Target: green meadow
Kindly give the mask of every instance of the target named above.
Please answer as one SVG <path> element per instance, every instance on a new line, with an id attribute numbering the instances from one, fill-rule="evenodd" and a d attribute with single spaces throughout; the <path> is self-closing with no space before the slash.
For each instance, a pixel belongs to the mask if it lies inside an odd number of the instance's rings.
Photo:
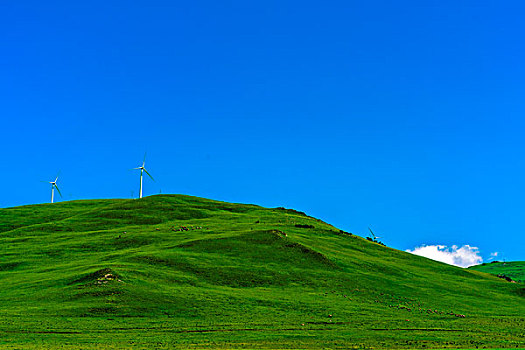
<path id="1" fill-rule="evenodd" d="M 496 275 L 504 276 L 508 277 L 517 282 L 524 283 L 525 281 L 525 261 L 507 262 L 502 262 L 497 261 L 490 263 L 486 263 L 470 267 L 471 269 L 488 273 Z"/>
<path id="2" fill-rule="evenodd" d="M 0 348 L 25 349 L 223 348 L 433 349 L 525 348 L 525 286 L 521 283 L 511 283 L 487 273 L 455 267 L 386 247 L 351 234 L 303 213 L 288 209 L 229 203 L 182 195 L 159 195 L 136 200 L 86 200 L 0 209 Z"/>

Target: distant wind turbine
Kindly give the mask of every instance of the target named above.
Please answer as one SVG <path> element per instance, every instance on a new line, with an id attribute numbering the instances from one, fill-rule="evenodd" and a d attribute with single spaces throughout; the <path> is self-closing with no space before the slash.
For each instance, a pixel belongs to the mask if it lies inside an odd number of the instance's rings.
<path id="1" fill-rule="evenodd" d="M 145 153 L 142 166 L 135 168 L 132 169 L 135 170 L 139 170 L 140 168 L 140 183 L 139 198 L 142 198 L 143 180 L 143 172 L 144 172 L 154 181 L 155 181 L 145 168 L 145 163 L 146 155 Z"/>
<path id="2" fill-rule="evenodd" d="M 58 173 L 54 181 L 43 181 L 41 182 L 46 182 L 52 185 L 51 188 L 51 203 L 54 203 L 54 189 L 56 188 L 61 198 L 62 196 L 62 195 L 57 185 L 58 175 L 59 175 Z"/>
<path id="3" fill-rule="evenodd" d="M 373 239 L 376 240 L 379 238 L 382 238 L 377 236 L 376 236 L 370 227 L 368 227 L 369 230 L 372 235 Z"/>

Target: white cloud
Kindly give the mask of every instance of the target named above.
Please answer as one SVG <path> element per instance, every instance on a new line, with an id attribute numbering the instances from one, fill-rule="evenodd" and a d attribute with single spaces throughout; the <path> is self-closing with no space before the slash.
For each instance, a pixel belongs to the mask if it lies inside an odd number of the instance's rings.
<path id="1" fill-rule="evenodd" d="M 483 262 L 482 258 L 477 247 L 473 247 L 466 245 L 459 247 L 455 245 L 448 247 L 444 245 L 423 245 L 412 250 L 405 250 L 408 252 L 413 254 L 422 256 L 445 263 L 462 267 L 466 267 L 479 264 Z"/>
<path id="2" fill-rule="evenodd" d="M 499 253 L 500 252 L 492 252 L 491 254 L 490 252 L 490 256 L 488 260 L 488 261 L 493 260 L 498 257 Z"/>

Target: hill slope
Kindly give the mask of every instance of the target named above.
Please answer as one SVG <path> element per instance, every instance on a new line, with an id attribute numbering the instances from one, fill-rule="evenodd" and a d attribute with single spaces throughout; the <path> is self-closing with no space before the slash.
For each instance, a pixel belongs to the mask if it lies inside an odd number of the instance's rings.
<path id="1" fill-rule="evenodd" d="M 160 195 L 137 200 L 90 200 L 0 209 L 0 283 L 2 302 L 0 308 L 0 346 L 18 348 L 72 347 L 89 348 L 170 347 L 191 348 L 220 347 L 281 348 L 356 347 L 360 348 L 511 347 L 524 346 L 525 312 L 523 287 L 480 272 L 458 268 L 379 245 L 341 231 L 328 224 L 299 212 L 282 208 L 268 209 L 253 205 L 234 204 L 181 195 Z"/>
<path id="2" fill-rule="evenodd" d="M 488 273 L 495 275 L 505 276 L 510 278 L 514 281 L 524 283 L 525 281 L 525 261 L 518 261 L 514 262 L 498 262 L 486 263 L 469 267 L 469 269 L 480 271 Z"/>

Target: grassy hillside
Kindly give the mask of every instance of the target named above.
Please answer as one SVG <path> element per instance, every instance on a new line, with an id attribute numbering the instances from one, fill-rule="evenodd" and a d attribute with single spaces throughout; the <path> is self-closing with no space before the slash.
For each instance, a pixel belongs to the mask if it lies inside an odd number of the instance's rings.
<path id="1" fill-rule="evenodd" d="M 488 273 L 495 275 L 506 276 L 517 282 L 524 283 L 525 281 L 525 261 L 518 261 L 514 262 L 498 262 L 486 263 L 478 265 L 472 266 L 469 268 L 471 269 Z"/>
<path id="2" fill-rule="evenodd" d="M 0 347 L 7 348 L 311 348 L 500 348 L 525 346 L 525 289 L 521 286 L 484 273 L 458 268 L 383 246 L 341 231 L 328 224 L 299 212 L 282 208 L 268 209 L 253 205 L 233 204 L 180 195 L 160 195 L 137 200 L 90 200 L 0 209 Z"/>

